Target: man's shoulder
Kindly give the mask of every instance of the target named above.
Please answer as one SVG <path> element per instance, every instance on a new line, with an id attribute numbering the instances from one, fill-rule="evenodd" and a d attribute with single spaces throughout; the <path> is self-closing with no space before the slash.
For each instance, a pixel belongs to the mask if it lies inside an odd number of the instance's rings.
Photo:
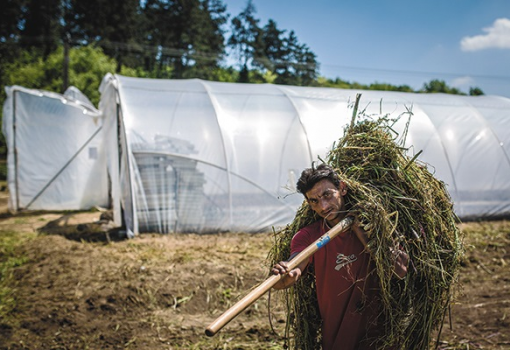
<path id="1" fill-rule="evenodd" d="M 322 219 L 320 219 L 304 227 L 303 229 L 320 229 L 324 224 L 324 220 Z"/>
<path id="2" fill-rule="evenodd" d="M 323 227 L 323 220 L 319 220 L 302 228 L 293 236 L 291 243 L 291 253 L 294 254 L 300 252 L 312 243 L 318 238 L 322 235 Z"/>
<path id="3" fill-rule="evenodd" d="M 322 220 L 318 220 L 318 221 L 312 223 L 302 228 L 297 232 L 295 236 L 300 235 L 313 235 L 320 234 L 324 229 L 324 225 Z"/>

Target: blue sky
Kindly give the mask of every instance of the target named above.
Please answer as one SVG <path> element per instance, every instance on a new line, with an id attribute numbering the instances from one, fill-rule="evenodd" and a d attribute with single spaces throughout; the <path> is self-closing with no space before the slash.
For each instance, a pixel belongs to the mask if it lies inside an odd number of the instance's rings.
<path id="1" fill-rule="evenodd" d="M 498 95 L 510 97 L 510 0 L 326 0 L 252 0 L 260 26 L 267 24 L 268 19 L 273 19 L 281 30 L 294 30 L 300 43 L 306 44 L 317 56 L 322 76 L 367 84 L 377 82 L 399 85 L 406 84 L 417 90 L 432 79 L 444 80 L 448 85 L 467 93 L 470 87 L 479 87 L 488 95 Z M 239 14 L 246 6 L 248 0 L 223 0 L 231 17 Z"/>

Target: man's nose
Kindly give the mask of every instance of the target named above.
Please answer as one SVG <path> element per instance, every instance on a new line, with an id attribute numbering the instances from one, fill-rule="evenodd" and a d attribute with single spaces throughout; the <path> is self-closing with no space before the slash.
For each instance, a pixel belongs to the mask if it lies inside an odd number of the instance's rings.
<path id="1" fill-rule="evenodd" d="M 321 209 L 326 209 L 328 206 L 329 202 L 323 198 L 319 198 L 319 205 Z"/>

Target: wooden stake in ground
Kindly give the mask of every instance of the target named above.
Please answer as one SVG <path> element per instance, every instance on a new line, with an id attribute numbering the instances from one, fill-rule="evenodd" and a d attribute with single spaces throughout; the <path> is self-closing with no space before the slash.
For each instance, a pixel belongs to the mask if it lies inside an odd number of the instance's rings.
<path id="1" fill-rule="evenodd" d="M 207 328 L 205 332 L 207 336 L 213 336 L 228 323 L 272 288 L 284 275 L 273 275 L 267 279 L 242 299 L 225 312 L 212 323 Z M 317 251 L 339 234 L 350 228 L 354 220 L 352 217 L 346 217 L 305 249 L 293 258 L 288 265 L 290 270 L 295 268 L 304 261 L 308 259 Z"/>

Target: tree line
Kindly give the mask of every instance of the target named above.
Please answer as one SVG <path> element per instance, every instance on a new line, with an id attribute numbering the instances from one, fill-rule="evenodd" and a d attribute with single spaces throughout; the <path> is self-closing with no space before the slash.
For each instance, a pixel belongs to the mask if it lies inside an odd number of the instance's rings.
<path id="1" fill-rule="evenodd" d="M 222 0 L 1 0 L 3 9 L 0 21 L 1 64 L 3 72 L 8 71 L 7 67 L 23 58 L 27 65 L 41 58 L 45 60 L 59 48 L 68 49 L 90 46 L 101 49 L 103 53 L 116 61 L 115 72 L 121 73 L 123 69 L 133 69 L 138 76 L 179 79 L 184 78 L 198 78 L 223 81 L 254 82 L 270 81 L 279 84 L 313 85 L 316 80 L 319 66 L 315 55 L 305 44 L 300 43 L 294 32 L 280 29 L 272 19 L 264 27 L 256 17 L 255 7 L 250 0 L 243 11 L 231 19 Z M 231 51 L 239 64 L 228 65 L 226 51 Z"/>
<path id="2" fill-rule="evenodd" d="M 60 92 L 72 83 L 97 103 L 97 92 L 90 90 L 91 85 L 96 90 L 103 75 L 108 71 L 132 76 L 170 79 L 197 78 L 220 81 L 252 83 L 269 83 L 306 86 L 324 86 L 344 88 L 391 90 L 413 92 L 408 85 L 397 86 L 378 83 L 367 85 L 319 76 L 320 66 L 315 53 L 305 44 L 300 42 L 293 30 L 281 29 L 272 18 L 264 25 L 256 15 L 256 8 L 250 0 L 239 14 L 231 16 L 222 0 L 0 0 L 2 10 L 0 20 L 0 77 L 2 86 L 14 84 Z M 444 81 L 432 80 L 418 92 L 439 92 L 462 94 L 458 89 L 448 87 Z M 472 88 L 469 94 L 484 94 L 479 88 Z"/>

